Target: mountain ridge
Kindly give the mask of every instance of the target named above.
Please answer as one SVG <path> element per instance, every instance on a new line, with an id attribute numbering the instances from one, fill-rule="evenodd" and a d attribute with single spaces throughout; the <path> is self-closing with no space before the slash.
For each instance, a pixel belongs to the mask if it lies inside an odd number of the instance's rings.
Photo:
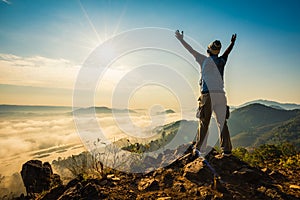
<path id="1" fill-rule="evenodd" d="M 283 103 L 275 101 L 270 100 L 258 99 L 256 100 L 249 101 L 237 106 L 235 105 L 231 105 L 232 108 L 236 109 L 247 106 L 248 105 L 257 103 L 265 105 L 271 107 L 279 109 L 291 110 L 296 109 L 300 109 L 300 104 L 292 103 Z M 52 105 L 28 105 L 4 104 L 0 104 L 0 110 L 4 107 L 8 107 L 29 108 L 35 108 L 33 107 L 40 108 L 72 108 L 72 106 L 68 106 Z M 106 106 L 89 106 L 92 107 L 108 107 Z M 114 108 L 117 109 L 123 109 L 121 108 Z M 138 109 L 133 109 L 136 110 L 140 110 Z M 84 107 L 87 108 L 89 107 Z"/>
<path id="2" fill-rule="evenodd" d="M 296 110 L 281 110 L 266 106 L 262 104 L 254 103 L 235 110 L 231 112 L 231 115 L 228 121 L 228 125 L 229 125 L 231 129 L 231 133 L 233 136 L 245 129 L 253 128 L 265 125 L 268 125 L 288 120 L 294 117 L 300 113 L 300 110 L 294 109 Z"/>
<path id="3" fill-rule="evenodd" d="M 64 111 L 73 113 L 74 112 L 89 112 L 93 110 L 100 112 L 108 113 L 115 112 L 135 112 L 134 110 L 128 109 L 110 108 L 105 106 L 101 106 L 80 108 L 76 108 L 72 111 L 70 111 L 74 108 L 71 106 L 44 106 L 24 105 L 11 105 L 4 104 L 0 105 L 0 113 L 9 113 L 28 112 L 33 112 L 44 111 L 42 112 L 49 111 Z"/>
<path id="4" fill-rule="evenodd" d="M 257 103 L 262 104 L 267 106 L 277 108 L 275 107 L 280 108 L 287 110 L 300 109 L 300 104 L 292 103 L 282 103 L 275 101 L 270 100 L 258 99 L 259 100 L 255 100 L 244 103 L 239 106 L 236 106 L 236 108 L 239 108 L 244 107 L 251 104 Z"/>
<path id="5" fill-rule="evenodd" d="M 233 145 L 235 146 L 252 147 L 267 143 L 274 143 L 289 142 L 294 144 L 298 148 L 300 148 L 299 142 L 300 140 L 299 134 L 300 130 L 300 109 L 288 110 L 283 110 L 274 108 L 260 104 L 256 103 L 234 110 L 231 114 L 231 116 L 228 121 L 228 125 L 230 130 Z"/>
<path id="6" fill-rule="evenodd" d="M 255 147 L 265 143 L 272 144 L 277 144 L 283 142 L 288 142 L 293 144 L 300 149 L 300 139 L 299 135 L 300 129 L 300 110 L 283 110 L 270 107 L 256 103 L 237 109 L 231 113 L 228 123 L 229 128 L 233 145 L 236 147 Z M 161 137 L 167 142 L 175 136 L 171 136 L 178 133 L 179 127 L 185 134 L 181 141 L 193 141 L 195 138 L 198 125 L 198 122 L 194 120 L 180 120 L 156 128 L 158 134 L 165 135 Z M 156 146 L 161 146 L 162 139 L 157 141 L 152 141 L 150 142 Z"/>

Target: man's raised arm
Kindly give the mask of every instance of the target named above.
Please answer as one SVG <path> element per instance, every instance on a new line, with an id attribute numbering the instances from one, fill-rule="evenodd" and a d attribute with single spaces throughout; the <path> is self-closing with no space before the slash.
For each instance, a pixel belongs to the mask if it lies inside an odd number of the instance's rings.
<path id="1" fill-rule="evenodd" d="M 198 58 L 199 60 L 199 56 L 201 57 L 205 56 L 201 54 L 195 50 L 185 41 L 184 41 L 183 36 L 183 32 L 182 30 L 181 35 L 178 29 L 175 33 L 176 38 L 177 38 L 186 49 L 197 59 Z"/>
<path id="2" fill-rule="evenodd" d="M 227 58 L 233 48 L 233 47 L 235 43 L 236 38 L 236 34 L 233 34 L 231 38 L 231 43 L 230 44 L 223 54 L 222 57 L 226 57 Z"/>

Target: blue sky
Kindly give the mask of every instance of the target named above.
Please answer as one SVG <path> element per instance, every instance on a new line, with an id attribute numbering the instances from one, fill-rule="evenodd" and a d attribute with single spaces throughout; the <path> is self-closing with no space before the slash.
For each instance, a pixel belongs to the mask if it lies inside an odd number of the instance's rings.
<path id="1" fill-rule="evenodd" d="M 298 10 L 300 2 L 296 0 L 278 1 L 220 1 L 173 1 L 169 0 L 155 1 L 136 0 L 120 1 L 83 1 L 62 0 L 58 1 L 16 0 L 0 1 L 0 73 L 0 90 L 3 97 L 0 103 L 11 104 L 28 104 L 51 105 L 70 105 L 72 101 L 71 92 L 79 67 L 93 50 L 101 43 L 117 34 L 134 28 L 153 27 L 159 27 L 173 30 L 180 29 L 204 47 L 215 39 L 220 39 L 224 48 L 229 44 L 232 32 L 238 34 L 236 45 L 228 60 L 225 76 L 225 83 L 229 104 L 238 105 L 254 99 L 266 99 L 284 102 L 300 103 L 299 80 L 300 71 L 299 64 L 300 51 L 297 45 L 300 44 L 300 15 Z M 56 90 L 60 97 L 60 101 L 49 98 Z M 59 84 L 56 85 L 56 78 L 60 78 Z M 205 53 L 204 49 L 198 49 L 201 53 Z M 43 88 L 51 88 L 44 91 Z M 39 69 L 33 67 L 38 65 Z"/>

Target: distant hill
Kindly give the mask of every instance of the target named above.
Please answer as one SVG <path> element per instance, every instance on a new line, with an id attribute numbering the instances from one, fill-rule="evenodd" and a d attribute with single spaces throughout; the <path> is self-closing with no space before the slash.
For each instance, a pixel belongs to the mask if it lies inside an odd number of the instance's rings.
<path id="1" fill-rule="evenodd" d="M 171 145 L 169 148 L 175 148 L 179 145 L 188 143 L 192 142 L 195 138 L 196 133 L 198 125 L 198 122 L 194 121 L 180 120 L 175 122 L 158 127 L 154 130 L 158 134 L 162 135 L 161 141 L 158 141 L 158 143 L 163 143 L 167 144 L 168 143 L 172 140 L 173 140 Z M 156 145 L 152 145 L 158 147 L 162 146 L 162 144 L 158 144 Z M 176 141 L 172 139 L 176 136 Z M 157 141 L 152 141 L 155 142 Z"/>
<path id="2" fill-rule="evenodd" d="M 158 115 L 167 114 L 177 113 L 175 111 L 171 109 L 167 109 L 167 110 L 160 112 L 155 113 Z"/>
<path id="3" fill-rule="evenodd" d="M 274 101 L 266 100 L 258 99 L 260 100 L 256 100 L 245 103 L 237 107 L 240 108 L 245 107 L 245 106 L 258 103 L 259 104 L 265 105 L 271 107 L 279 109 L 291 110 L 296 109 L 300 109 L 300 105 L 299 104 L 287 103 L 281 103 Z"/>
<path id="4" fill-rule="evenodd" d="M 277 144 L 285 142 L 293 143 L 296 147 L 300 149 L 300 110 L 286 110 L 278 109 L 267 106 L 261 104 L 255 103 L 235 110 L 231 112 L 231 115 L 228 121 L 232 142 L 235 147 L 256 147 L 262 144 Z M 149 141 L 148 141 L 151 148 L 147 150 L 153 151 L 167 144 L 173 139 L 175 134 L 179 135 L 178 140 L 173 145 L 175 146 L 184 143 L 192 142 L 195 138 L 198 126 L 198 121 L 191 121 L 181 120 L 158 127 L 152 130 L 162 137 Z M 122 141 L 123 146 L 130 144 L 129 143 Z M 133 148 L 134 144 L 132 146 L 128 146 L 127 150 Z M 148 143 L 144 141 L 143 144 Z M 178 131 L 179 127 L 181 131 Z M 142 148 L 143 151 L 146 150 Z"/>
<path id="5" fill-rule="evenodd" d="M 262 144 L 276 144 L 286 142 L 293 143 L 296 147 L 300 149 L 300 110 L 286 110 L 278 109 L 256 103 L 234 110 L 231 114 L 228 124 L 234 147 L 256 147 Z M 197 121 L 188 121 L 183 120 L 175 122 L 157 128 L 154 130 L 166 140 L 159 139 L 155 141 L 151 141 L 151 146 L 158 148 L 164 142 L 168 143 L 174 136 L 174 134 L 180 134 L 180 142 L 187 143 L 193 141 L 197 131 L 198 123 Z M 180 126 L 181 131 L 178 130 Z"/>
<path id="6" fill-rule="evenodd" d="M 277 109 L 267 106 L 261 104 L 255 103 L 256 104 L 251 104 L 241 108 L 234 110 L 231 114 L 228 124 L 230 128 L 231 133 L 233 136 L 243 131 L 247 131 L 261 126 L 270 125 L 276 123 L 285 121 L 293 118 L 299 115 L 300 111 L 298 110 L 282 110 Z"/>
<path id="7" fill-rule="evenodd" d="M 135 113 L 135 111 L 128 109 L 113 109 L 106 107 L 89 107 L 87 108 L 80 108 L 73 111 L 73 113 L 80 114 L 90 114 L 94 112 L 98 114 L 103 113 L 126 113 L 130 112 L 131 113 Z"/>
<path id="8" fill-rule="evenodd" d="M 60 106 L 39 106 L 19 105 L 0 105 L 0 117 L 6 117 L 4 118 L 11 117 L 34 117 L 39 116 L 37 117 L 44 116 L 49 116 L 58 115 L 63 115 L 67 114 L 72 111 L 72 107 Z"/>
<path id="9" fill-rule="evenodd" d="M 287 142 L 294 143 L 298 147 L 300 147 L 300 134 L 300 110 L 287 110 L 277 109 L 267 106 L 260 104 L 254 103 L 256 104 L 251 104 L 233 111 L 229 120 L 228 123 L 232 138 L 233 146 L 242 146 L 246 147 L 253 146 L 257 146 L 261 144 L 270 143 L 278 143 Z"/>
<path id="10" fill-rule="evenodd" d="M 0 116 L 21 116 L 19 115 L 26 116 L 36 116 L 48 114 L 50 115 L 57 114 L 65 114 L 69 115 L 75 113 L 85 114 L 89 114 L 95 112 L 99 114 L 100 113 L 125 113 L 129 112 L 131 113 L 135 113 L 135 111 L 134 110 L 124 109 L 113 109 L 106 107 L 97 107 L 79 108 L 72 111 L 72 107 L 64 106 L 41 106 L 21 105 L 0 105 Z"/>
<path id="11" fill-rule="evenodd" d="M 128 140 L 122 139 L 118 140 L 116 143 L 124 150 L 132 151 L 137 152 L 149 152 L 156 151 L 162 147 L 169 149 L 175 149 L 179 146 L 183 144 L 188 144 L 192 142 L 195 138 L 198 125 L 198 122 L 194 121 L 181 120 L 174 122 L 162 126 L 156 127 L 153 131 L 159 137 L 149 139 L 142 142 L 137 141 L 133 142 Z M 137 142 L 139 144 L 137 147 Z"/>

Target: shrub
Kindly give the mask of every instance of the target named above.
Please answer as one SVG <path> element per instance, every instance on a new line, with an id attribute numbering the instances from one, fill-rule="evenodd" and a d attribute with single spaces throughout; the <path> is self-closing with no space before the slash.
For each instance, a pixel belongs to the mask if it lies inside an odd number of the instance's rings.
<path id="1" fill-rule="evenodd" d="M 250 152 L 246 149 L 242 147 L 237 148 L 233 150 L 233 155 L 234 155 L 253 166 L 262 167 L 271 167 L 275 168 L 280 167 L 292 169 L 300 169 L 300 156 L 299 152 L 297 152 L 295 147 L 291 144 L 287 143 L 284 143 L 279 145 L 267 144 L 262 145 L 256 148 L 252 151 Z"/>

